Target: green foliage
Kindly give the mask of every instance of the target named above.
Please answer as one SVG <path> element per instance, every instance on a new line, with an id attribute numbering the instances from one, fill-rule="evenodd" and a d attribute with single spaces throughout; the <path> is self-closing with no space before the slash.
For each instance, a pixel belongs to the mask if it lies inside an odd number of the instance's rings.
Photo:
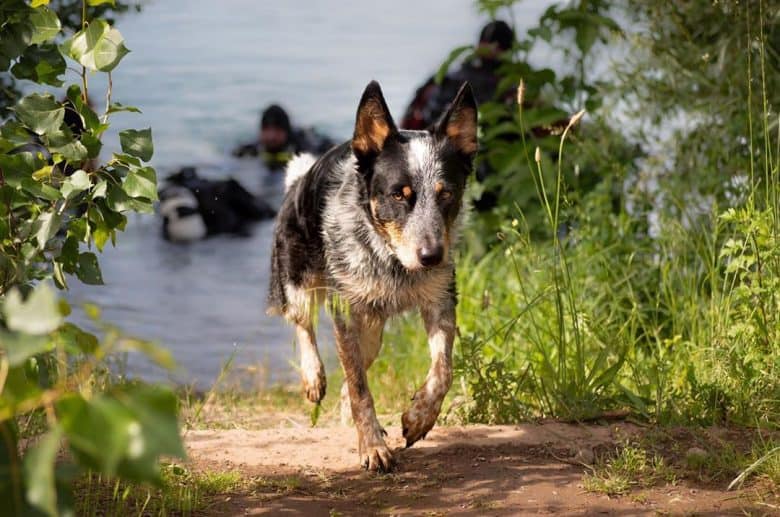
<path id="1" fill-rule="evenodd" d="M 675 482 L 675 476 L 674 471 L 666 465 L 663 457 L 656 455 L 650 456 L 646 449 L 629 444 L 620 448 L 609 458 L 601 458 L 592 473 L 585 476 L 583 480 L 583 485 L 586 490 L 611 496 L 622 495 L 635 487 L 645 488 L 668 482 Z"/>
<path id="2" fill-rule="evenodd" d="M 664 132 L 635 135 L 640 139 L 662 138 L 664 161 L 657 165 L 672 189 L 712 194 L 723 201 L 727 190 L 724 185 L 732 176 L 764 173 L 768 158 L 776 152 L 770 144 L 770 135 L 780 98 L 779 78 L 780 62 L 780 26 L 777 15 L 780 4 L 775 0 L 760 0 L 715 2 L 697 1 L 672 6 L 662 1 L 627 0 L 617 3 L 636 24 L 630 39 L 630 53 L 617 66 L 618 82 L 613 86 L 614 94 L 626 105 L 628 118 L 646 121 L 650 128 L 665 128 Z M 639 126 L 643 132 L 648 126 Z"/>
<path id="3" fill-rule="evenodd" d="M 145 354 L 163 366 L 171 366 L 170 355 L 148 343 L 127 337 L 99 323 L 97 310 L 87 309 L 103 333 L 102 339 L 64 321 L 71 308 L 56 297 L 45 280 L 52 279 L 61 288 L 66 288 L 70 276 L 90 285 L 104 283 L 93 246 L 100 250 L 126 226 L 126 211 L 150 211 L 157 195 L 155 170 L 146 164 L 153 154 L 151 129 L 120 131 L 122 152 L 100 165 L 101 140 L 113 112 L 138 110 L 112 103 L 108 90 L 106 111 L 99 116 L 90 105 L 86 77 L 87 70 L 111 73 L 128 51 L 118 30 L 109 21 L 91 15 L 114 7 L 113 2 L 95 1 L 79 3 L 80 23 L 74 34 L 59 44 L 62 27 L 71 23 L 56 14 L 70 3 L 61 2 L 58 9 L 46 2 L 26 3 L 20 0 L 0 0 L 0 70 L 8 70 L 16 78 L 57 86 L 67 83 L 65 61 L 71 60 L 81 67 L 80 84 L 71 84 L 63 97 L 33 92 L 18 101 L 0 127 L 0 431 L 0 492 L 7 515 L 27 515 L 34 511 L 48 515 L 72 513 L 73 503 L 68 487 L 70 479 L 86 470 L 130 482 L 162 483 L 159 457 L 184 457 L 178 426 L 178 400 L 170 389 L 113 379 L 105 363 L 112 354 L 134 350 Z M 34 433 L 19 423 L 27 421 L 39 421 Z M 68 452 L 65 459 L 58 453 L 64 445 Z"/>
<path id="4" fill-rule="evenodd" d="M 129 51 L 125 46 L 123 39 L 119 31 L 109 25 L 106 21 L 98 19 L 93 21 L 86 27 L 67 40 L 61 45 L 60 50 L 63 54 L 73 59 L 89 70 L 108 72 L 112 71 Z"/>
<path id="5" fill-rule="evenodd" d="M 0 43 L 0 116 L 6 116 L 8 109 L 16 103 L 22 94 L 15 82 L 19 79 L 27 79 L 43 84 L 62 87 L 62 76 L 65 72 L 66 63 L 53 40 L 61 39 L 60 34 L 70 35 L 82 30 L 83 4 L 82 0 L 32 0 L 29 4 L 30 9 L 20 1 L 6 0 L 0 2 L 0 20 L 3 20 L 3 34 L 9 37 Z M 140 10 L 140 3 L 131 4 L 120 1 L 106 0 L 93 1 L 88 0 L 90 19 L 105 20 L 110 25 L 114 24 L 115 16 L 133 9 Z M 9 64 L 18 57 L 18 61 L 9 69 Z"/>
<path id="6" fill-rule="evenodd" d="M 544 12 L 537 25 L 518 37 L 512 50 L 503 54 L 498 72 L 499 80 L 495 100 L 480 105 L 480 153 L 477 160 L 477 171 L 491 171 L 474 194 L 477 199 L 485 190 L 497 195 L 497 207 L 488 214 L 481 216 L 474 233 L 491 235 L 500 229 L 503 222 L 521 211 L 534 239 L 549 236 L 550 228 L 539 202 L 537 189 L 543 186 L 549 190 L 554 187 L 554 177 L 547 174 L 539 185 L 535 162 L 531 158 L 534 148 L 539 147 L 545 160 L 557 163 L 559 137 L 573 114 L 583 109 L 595 111 L 602 105 L 604 98 L 604 81 L 587 72 L 596 61 L 597 43 L 608 43 L 623 33 L 612 17 L 611 1 L 591 1 L 569 2 L 566 7 L 554 4 Z M 633 167 L 633 162 L 642 155 L 640 150 L 628 142 L 622 133 L 595 120 L 588 123 L 581 131 L 597 133 L 606 147 L 597 149 L 589 138 L 585 145 L 594 156 L 588 160 L 567 159 L 562 171 L 568 202 L 575 204 L 604 177 L 603 164 L 612 156 L 620 155 L 622 170 Z M 540 47 L 559 50 L 566 66 L 556 71 L 546 67 L 538 68 L 531 65 L 531 54 Z M 478 1 L 479 9 L 493 16 L 500 16 L 504 8 L 517 2 Z M 458 47 L 445 62 L 442 69 L 447 68 L 462 49 Z M 515 90 L 522 106 L 507 101 L 516 97 Z"/>
<path id="7" fill-rule="evenodd" d="M 170 463 L 164 465 L 161 470 L 162 482 L 157 486 L 149 486 L 125 483 L 115 478 L 90 473 L 76 480 L 76 488 L 79 498 L 76 504 L 76 514 L 88 516 L 97 515 L 187 515 L 198 514 L 215 506 L 217 496 L 232 493 L 248 491 L 252 484 L 233 471 L 193 471 L 179 464 Z"/>
<path id="8" fill-rule="evenodd" d="M 588 420 L 617 409 L 659 422 L 734 423 L 775 427 L 780 413 L 778 310 L 780 199 L 777 176 L 780 151 L 776 119 L 778 2 L 692 2 L 683 6 L 618 0 L 606 2 L 573 2 L 548 8 L 538 26 L 521 36 L 514 53 L 498 71 L 504 89 L 520 86 L 521 106 L 498 102 L 480 106 L 482 157 L 495 173 L 474 190 L 494 188 L 500 193 L 498 207 L 476 215 L 466 228 L 468 261 L 461 261 L 458 274 L 460 343 L 455 356 L 461 389 L 456 405 L 466 421 L 513 422 L 536 415 Z M 626 35 L 619 43 L 628 47 L 609 83 L 585 73 L 603 43 L 613 43 L 612 35 Z M 562 51 L 565 58 L 561 71 L 536 70 L 527 64 L 527 52 L 542 41 Z M 630 9 L 635 24 L 620 28 L 609 17 L 621 8 Z M 579 127 L 564 131 L 573 112 L 585 107 L 589 110 Z M 483 9 L 497 16 L 508 2 L 479 2 Z M 614 126 L 613 107 L 623 107 L 630 123 Z M 484 235 L 497 235 L 486 246 Z"/>
<path id="9" fill-rule="evenodd" d="M 150 345 L 122 336 L 112 328 L 105 328 L 105 338 L 101 340 L 71 324 L 62 324 L 63 314 L 70 310 L 63 302 L 58 302 L 44 284 L 33 291 L 26 301 L 20 303 L 11 293 L 7 296 L 3 311 L 4 320 L 12 323 L 0 337 L 0 366 L 6 374 L 0 399 L 0 428 L 5 430 L 4 460 L 0 465 L 0 492 L 12 494 L 18 502 L 11 514 L 24 514 L 28 505 L 53 516 L 67 509 L 70 499 L 64 483 L 78 470 L 86 469 L 132 481 L 161 482 L 158 460 L 161 456 L 185 456 L 179 437 L 177 414 L 178 399 L 170 389 L 107 379 L 101 361 L 112 354 L 132 350 L 145 351 Z M 34 439 L 22 454 L 15 420 L 21 416 L 38 412 L 46 415 L 48 431 Z M 56 459 L 62 442 L 66 443 L 72 463 Z M 166 356 L 161 354 L 159 363 L 167 367 Z M 55 349 L 62 359 L 46 353 Z M 14 464 L 23 464 L 24 469 L 13 468 Z"/>
<path id="10" fill-rule="evenodd" d="M 623 271 L 615 269 L 611 250 L 598 251 L 587 243 L 533 242 L 519 220 L 514 220 L 501 234 L 503 242 L 474 265 L 460 266 L 458 319 L 461 336 L 459 352 L 456 356 L 456 371 L 466 379 L 473 403 L 465 406 L 464 418 L 469 421 L 516 422 L 534 416 L 552 416 L 572 420 L 596 419 L 604 411 L 620 407 L 625 397 L 618 376 L 633 340 L 634 324 L 619 307 L 610 306 L 610 295 L 603 290 L 604 282 L 619 286 Z"/>

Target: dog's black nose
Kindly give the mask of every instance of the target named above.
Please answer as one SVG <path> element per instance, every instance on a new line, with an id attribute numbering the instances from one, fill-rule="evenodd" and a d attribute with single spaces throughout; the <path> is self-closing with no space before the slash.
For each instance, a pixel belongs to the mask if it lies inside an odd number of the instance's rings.
<path id="1" fill-rule="evenodd" d="M 418 249 L 417 253 L 419 261 L 423 266 L 428 267 L 438 265 L 442 260 L 444 251 L 442 245 L 436 245 L 429 247 L 425 246 Z"/>

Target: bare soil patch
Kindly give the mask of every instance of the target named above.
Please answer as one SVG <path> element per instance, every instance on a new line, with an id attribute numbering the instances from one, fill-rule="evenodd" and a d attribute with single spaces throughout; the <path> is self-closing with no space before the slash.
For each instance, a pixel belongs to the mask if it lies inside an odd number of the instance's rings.
<path id="1" fill-rule="evenodd" d="M 586 492 L 583 487 L 583 475 L 589 467 L 581 463 L 612 449 L 630 434 L 643 432 L 632 424 L 586 425 L 548 423 L 507 426 L 436 427 L 414 447 L 405 450 L 399 428 L 389 428 L 388 444 L 396 451 L 399 467 L 391 474 L 368 473 L 359 468 L 354 429 L 345 427 L 294 427 L 252 430 L 237 429 L 188 431 L 185 437 L 193 469 L 238 471 L 249 481 L 250 488 L 245 493 L 220 495 L 207 512 L 213 515 L 509 515 L 540 514 L 583 515 L 775 515 L 780 503 L 772 489 L 754 487 L 737 491 L 725 492 L 728 481 L 706 482 L 683 479 L 646 488 L 638 488 L 618 498 Z"/>

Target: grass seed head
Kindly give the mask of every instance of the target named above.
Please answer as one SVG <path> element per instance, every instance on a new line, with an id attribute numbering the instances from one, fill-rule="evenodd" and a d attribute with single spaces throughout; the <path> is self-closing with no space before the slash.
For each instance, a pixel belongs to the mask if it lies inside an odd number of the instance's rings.
<path id="1" fill-rule="evenodd" d="M 521 79 L 517 89 L 517 103 L 520 108 L 522 108 L 524 97 L 525 91 L 525 87 L 524 80 Z"/>

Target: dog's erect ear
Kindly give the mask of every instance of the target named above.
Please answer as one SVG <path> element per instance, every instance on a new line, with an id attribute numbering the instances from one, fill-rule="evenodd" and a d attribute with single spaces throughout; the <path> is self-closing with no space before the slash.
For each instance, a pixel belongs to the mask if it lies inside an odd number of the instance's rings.
<path id="1" fill-rule="evenodd" d="M 398 131 L 393 121 L 379 85 L 375 80 L 367 85 L 363 94 L 358 108 L 354 133 L 352 141 L 352 147 L 355 153 L 360 156 L 375 155 L 381 152 L 388 137 Z"/>
<path id="2" fill-rule="evenodd" d="M 464 82 L 448 110 L 444 114 L 433 128 L 434 133 L 439 136 L 448 138 L 457 150 L 466 155 L 473 155 L 477 150 L 477 105 L 471 88 L 468 82 Z"/>

